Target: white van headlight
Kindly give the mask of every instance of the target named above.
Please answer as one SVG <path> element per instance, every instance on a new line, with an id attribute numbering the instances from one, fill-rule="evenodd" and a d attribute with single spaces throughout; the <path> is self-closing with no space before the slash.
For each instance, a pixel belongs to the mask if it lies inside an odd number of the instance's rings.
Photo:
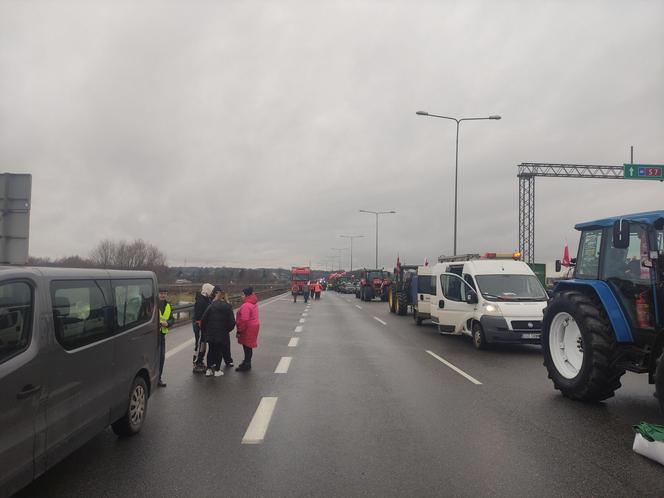
<path id="1" fill-rule="evenodd" d="M 502 311 L 501 311 L 500 307 L 494 304 L 486 304 L 484 305 L 485 311 L 486 313 L 492 315 L 502 315 Z"/>

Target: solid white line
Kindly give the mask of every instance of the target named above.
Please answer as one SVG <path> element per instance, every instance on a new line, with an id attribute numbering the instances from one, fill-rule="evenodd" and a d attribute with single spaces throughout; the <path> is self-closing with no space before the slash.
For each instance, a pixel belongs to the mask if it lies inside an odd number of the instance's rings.
<path id="1" fill-rule="evenodd" d="M 297 347 L 299 341 L 299 337 L 292 337 L 289 342 L 288 347 Z"/>
<path id="2" fill-rule="evenodd" d="M 263 302 L 259 302 L 258 305 L 259 307 L 267 305 L 277 301 L 284 297 L 284 296 L 289 293 L 284 293 L 268 300 Z"/>
<path id="3" fill-rule="evenodd" d="M 175 354 L 187 348 L 191 348 L 194 344 L 194 338 L 192 338 L 177 346 L 166 352 L 165 357 L 165 358 L 169 358 Z"/>
<path id="4" fill-rule="evenodd" d="M 355 306 L 359 309 L 362 309 L 362 306 L 356 304 Z"/>
<path id="5" fill-rule="evenodd" d="M 277 397 L 263 397 L 260 402 L 258 407 L 246 431 L 242 440 L 242 444 L 260 444 L 264 439 L 278 399 Z"/>
<path id="6" fill-rule="evenodd" d="M 299 323 L 305 323 L 306 321 L 306 319 L 305 318 L 301 318 L 299 321 Z"/>
<path id="7" fill-rule="evenodd" d="M 379 322 L 384 325 L 387 325 L 387 323 L 379 318 L 375 316 L 373 318 Z"/>
<path id="8" fill-rule="evenodd" d="M 295 327 L 294 332 L 297 333 L 302 332 L 303 328 L 304 327 L 300 325 Z"/>
<path id="9" fill-rule="evenodd" d="M 283 374 L 287 373 L 291 363 L 292 359 L 292 357 L 282 357 L 279 362 L 276 368 L 274 373 L 279 374 Z"/>
<path id="10" fill-rule="evenodd" d="M 450 363 L 448 361 L 429 350 L 426 350 L 426 352 L 444 364 L 476 385 L 482 385 L 482 383 L 473 377 L 457 367 Z"/>

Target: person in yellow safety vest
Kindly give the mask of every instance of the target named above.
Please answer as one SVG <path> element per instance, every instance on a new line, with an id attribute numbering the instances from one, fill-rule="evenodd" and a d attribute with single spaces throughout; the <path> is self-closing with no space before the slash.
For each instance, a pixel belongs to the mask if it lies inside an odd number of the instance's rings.
<path id="1" fill-rule="evenodd" d="M 168 296 L 168 291 L 165 289 L 159 289 L 159 304 L 160 324 L 159 343 L 160 357 L 159 370 L 158 387 L 166 387 L 166 383 L 162 379 L 163 369 L 165 361 L 165 351 L 166 347 L 165 342 L 165 337 L 174 322 L 171 306 L 167 300 Z"/>

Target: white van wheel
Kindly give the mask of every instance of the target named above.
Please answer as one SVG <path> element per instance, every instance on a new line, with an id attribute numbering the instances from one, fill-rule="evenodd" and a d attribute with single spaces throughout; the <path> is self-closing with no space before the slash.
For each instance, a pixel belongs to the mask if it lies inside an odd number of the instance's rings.
<path id="1" fill-rule="evenodd" d="M 487 349 L 488 345 L 481 325 L 479 322 L 474 322 L 472 328 L 472 336 L 473 344 L 476 349 L 481 350 Z"/>

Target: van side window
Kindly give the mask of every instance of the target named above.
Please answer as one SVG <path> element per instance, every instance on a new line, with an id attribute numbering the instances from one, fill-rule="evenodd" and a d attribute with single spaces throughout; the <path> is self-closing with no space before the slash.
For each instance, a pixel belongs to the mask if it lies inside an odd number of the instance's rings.
<path id="1" fill-rule="evenodd" d="M 463 278 L 464 278 L 465 282 L 473 289 L 476 290 L 476 287 L 472 276 L 468 274 L 465 274 Z"/>
<path id="2" fill-rule="evenodd" d="M 450 300 L 457 301 L 465 301 L 465 296 L 467 292 L 467 283 L 459 277 L 457 277 L 450 275 L 441 275 L 441 285 L 444 297 Z"/>
<path id="3" fill-rule="evenodd" d="M 0 283 L 0 364 L 26 349 L 29 343 L 31 334 L 33 309 L 33 297 L 32 288 L 25 282 Z"/>
<path id="4" fill-rule="evenodd" d="M 51 294 L 56 340 L 68 351 L 103 339 L 110 336 L 110 325 L 108 321 L 107 305 L 100 287 L 94 280 L 75 280 L 71 281 L 52 281 L 51 286 Z"/>
<path id="5" fill-rule="evenodd" d="M 115 298 L 115 310 L 116 322 L 119 330 L 125 330 L 151 320 L 154 312 L 155 295 L 153 281 L 149 279 L 133 279 L 131 280 L 113 280 L 112 285 Z"/>
<path id="6" fill-rule="evenodd" d="M 418 293 L 423 294 L 436 295 L 436 276 L 418 276 Z"/>

